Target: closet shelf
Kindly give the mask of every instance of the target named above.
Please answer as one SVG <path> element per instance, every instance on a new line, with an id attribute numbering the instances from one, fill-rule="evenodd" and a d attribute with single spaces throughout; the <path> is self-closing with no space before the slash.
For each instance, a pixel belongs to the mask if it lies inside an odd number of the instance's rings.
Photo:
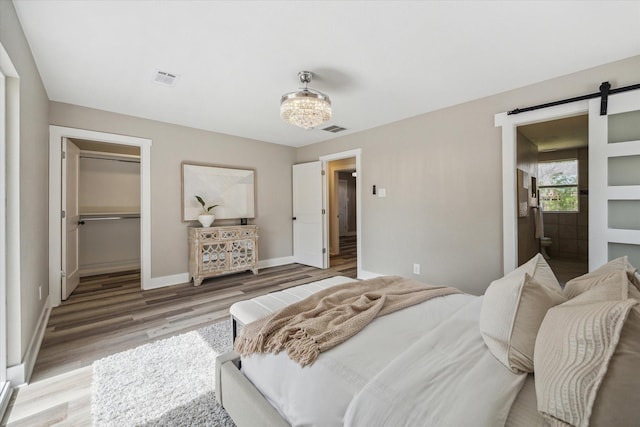
<path id="1" fill-rule="evenodd" d="M 140 163 L 140 154 L 131 154 L 117 153 L 82 150 L 80 152 L 80 158 L 92 159 L 99 160 L 110 160 L 128 162 L 136 163 Z"/>
<path id="2" fill-rule="evenodd" d="M 80 214 L 79 221 L 91 221 L 112 220 L 133 219 L 140 218 L 140 213 L 109 213 L 97 214 L 94 213 L 90 214 Z"/>

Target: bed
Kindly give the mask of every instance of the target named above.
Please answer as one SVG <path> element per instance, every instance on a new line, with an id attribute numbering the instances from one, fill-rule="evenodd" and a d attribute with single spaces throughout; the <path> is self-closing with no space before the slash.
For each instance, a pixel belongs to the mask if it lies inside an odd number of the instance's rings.
<path id="1" fill-rule="evenodd" d="M 347 341 L 321 354 L 312 366 L 302 367 L 290 359 L 286 352 L 258 354 L 241 357 L 233 352 L 220 356 L 216 368 L 217 399 L 239 426 L 423 426 L 459 426 L 638 425 L 640 413 L 631 396 L 637 396 L 640 390 L 637 368 L 640 364 L 640 312 L 638 308 L 640 277 L 626 259 L 615 260 L 598 270 L 569 283 L 563 292 L 542 256 L 537 256 L 508 275 L 491 283 L 483 297 L 459 293 L 431 299 L 376 319 Z M 605 317 L 594 320 L 607 325 L 603 329 L 608 339 L 586 344 L 587 354 L 601 355 L 576 367 L 574 349 L 571 344 L 595 308 Z M 588 376 L 589 381 L 576 381 L 575 371 Z M 636 375 L 627 380 L 629 366 L 635 367 Z M 365 281 L 352 286 L 367 286 Z"/>

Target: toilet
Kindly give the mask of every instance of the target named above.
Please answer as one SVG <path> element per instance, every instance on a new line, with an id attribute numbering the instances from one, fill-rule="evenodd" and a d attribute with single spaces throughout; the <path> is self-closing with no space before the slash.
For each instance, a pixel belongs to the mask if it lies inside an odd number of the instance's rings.
<path id="1" fill-rule="evenodd" d="M 547 261 L 550 257 L 545 250 L 552 245 L 552 239 L 544 236 L 544 230 L 543 211 L 542 206 L 535 205 L 531 207 L 533 211 L 534 215 L 535 237 L 539 239 L 540 247 L 540 252 Z"/>
<path id="2" fill-rule="evenodd" d="M 551 246 L 552 242 L 551 238 L 547 237 L 541 237 L 540 240 L 540 251 L 543 256 L 546 260 L 550 259 L 550 256 L 546 253 L 546 248 Z"/>

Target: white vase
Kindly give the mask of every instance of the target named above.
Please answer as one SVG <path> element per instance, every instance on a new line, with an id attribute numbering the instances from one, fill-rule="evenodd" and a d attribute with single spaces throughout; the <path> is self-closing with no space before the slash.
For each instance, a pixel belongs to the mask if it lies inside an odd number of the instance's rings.
<path id="1" fill-rule="evenodd" d="M 198 220 L 204 228 L 205 227 L 209 227 L 214 222 L 215 218 L 215 216 L 211 214 L 203 214 L 198 216 Z"/>

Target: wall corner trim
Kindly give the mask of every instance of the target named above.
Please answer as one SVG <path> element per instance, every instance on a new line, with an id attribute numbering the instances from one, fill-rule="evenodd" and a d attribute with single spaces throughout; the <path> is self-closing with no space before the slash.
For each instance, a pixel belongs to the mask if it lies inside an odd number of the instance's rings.
<path id="1" fill-rule="evenodd" d="M 51 311 L 50 299 L 47 298 L 44 305 L 35 330 L 22 362 L 17 365 L 7 367 L 7 379 L 14 387 L 22 385 L 28 382 L 33 371 L 46 330 Z"/>

